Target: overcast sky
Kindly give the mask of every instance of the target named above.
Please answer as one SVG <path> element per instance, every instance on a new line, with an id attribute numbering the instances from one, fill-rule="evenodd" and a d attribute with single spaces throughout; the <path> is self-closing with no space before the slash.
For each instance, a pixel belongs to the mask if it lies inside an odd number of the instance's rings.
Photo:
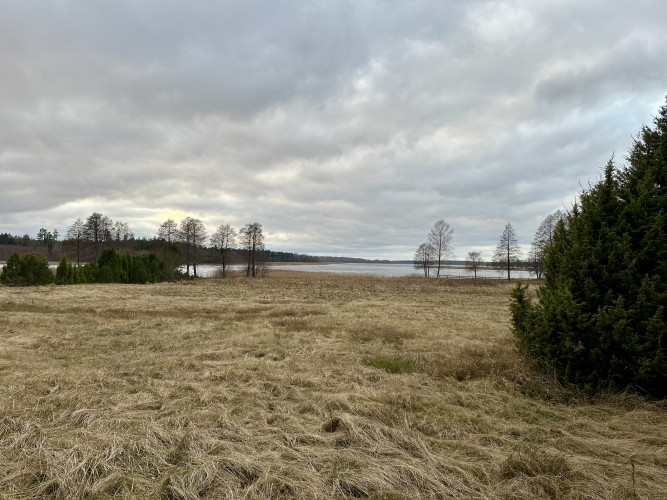
<path id="1" fill-rule="evenodd" d="M 0 232 L 35 235 L 41 227 L 63 231 L 75 220 L 97 212 L 130 224 L 136 235 L 152 237 L 162 221 L 190 216 L 202 219 L 210 232 L 224 222 L 238 228 L 254 220 L 262 223 L 268 249 L 374 258 L 410 259 L 437 219 L 444 218 L 454 229 L 455 256 L 463 259 L 468 250 L 480 248 L 489 259 L 507 221 L 511 222 L 522 244 L 529 245 L 540 222 L 552 211 L 570 207 L 579 189 L 596 179 L 612 153 L 620 165 L 642 124 L 650 125 L 667 95 L 667 4 L 664 0 L 368 1 L 247 1 L 92 0 L 52 1 L 0 0 Z"/>

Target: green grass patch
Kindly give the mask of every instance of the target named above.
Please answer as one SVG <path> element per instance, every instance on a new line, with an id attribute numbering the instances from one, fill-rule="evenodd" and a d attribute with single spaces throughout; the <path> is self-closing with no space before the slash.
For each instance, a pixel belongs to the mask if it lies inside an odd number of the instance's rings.
<path id="1" fill-rule="evenodd" d="M 373 358 L 368 360 L 368 364 L 378 369 L 382 369 L 390 373 L 411 373 L 417 370 L 413 361 L 399 358 Z"/>

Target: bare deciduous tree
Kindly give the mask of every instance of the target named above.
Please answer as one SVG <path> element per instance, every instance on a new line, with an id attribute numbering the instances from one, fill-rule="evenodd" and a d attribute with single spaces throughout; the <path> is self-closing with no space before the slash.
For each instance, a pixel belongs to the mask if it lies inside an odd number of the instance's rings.
<path id="1" fill-rule="evenodd" d="M 240 230 L 240 242 L 243 248 L 247 253 L 248 264 L 247 265 L 247 276 L 257 277 L 259 255 L 264 249 L 263 239 L 264 239 L 261 223 L 255 222 L 253 223 L 249 223 Z"/>
<path id="2" fill-rule="evenodd" d="M 423 271 L 425 277 L 428 277 L 430 273 L 430 268 L 433 262 L 435 253 L 433 247 L 427 242 L 420 245 L 416 251 L 413 262 L 414 262 L 414 267 Z"/>
<path id="3" fill-rule="evenodd" d="M 178 226 L 176 222 L 172 219 L 168 219 L 160 225 L 157 234 L 157 239 L 168 243 L 172 243 L 178 239 Z"/>
<path id="4" fill-rule="evenodd" d="M 517 268 L 520 261 L 521 253 L 515 231 L 509 222 L 506 225 L 496 249 L 493 260 L 495 265 L 498 269 L 507 271 L 507 279 L 511 280 L 511 269 Z"/>
<path id="5" fill-rule="evenodd" d="M 197 277 L 198 250 L 205 242 L 207 238 L 207 232 L 203 222 L 199 219 L 187 217 L 180 223 L 179 240 L 186 246 L 186 272 L 189 276 L 190 264 L 192 264 L 194 276 Z"/>
<path id="6" fill-rule="evenodd" d="M 230 251 L 234 248 L 236 239 L 236 231 L 228 224 L 221 224 L 211 237 L 211 244 L 220 252 L 222 263 L 222 277 L 226 276 L 226 266 L 228 262 Z"/>
<path id="7" fill-rule="evenodd" d="M 453 254 L 452 240 L 453 236 L 453 229 L 444 219 L 440 219 L 435 223 L 428 236 L 428 242 L 433 249 L 434 259 L 437 264 L 437 272 L 436 276 L 439 277 L 443 260 L 449 257 Z"/>
<path id="8" fill-rule="evenodd" d="M 76 253 L 76 259 L 77 267 L 81 266 L 80 265 L 81 249 L 81 244 L 84 237 L 84 225 L 83 221 L 79 218 L 77 218 L 72 225 L 67 228 L 66 238 L 68 241 L 68 245 L 73 246 Z"/>
<path id="9" fill-rule="evenodd" d="M 125 243 L 134 238 L 134 235 L 128 223 L 120 221 L 113 222 L 112 230 L 112 234 L 114 241 L 115 239 L 117 249 L 120 249 L 121 242 L 125 242 Z"/>
<path id="10" fill-rule="evenodd" d="M 542 222 L 537 230 L 531 246 L 529 257 L 529 263 L 531 268 L 531 272 L 535 274 L 537 278 L 541 278 L 543 272 L 545 255 L 547 250 L 553 243 L 553 235 L 557 225 L 561 220 L 565 220 L 566 214 L 560 210 L 557 211 L 547 216 Z"/>
<path id="11" fill-rule="evenodd" d="M 474 278 L 476 278 L 478 270 L 482 263 L 481 259 L 481 255 L 482 255 L 480 251 L 470 251 L 467 253 L 467 257 L 465 265 L 466 269 L 467 270 L 474 273 Z"/>

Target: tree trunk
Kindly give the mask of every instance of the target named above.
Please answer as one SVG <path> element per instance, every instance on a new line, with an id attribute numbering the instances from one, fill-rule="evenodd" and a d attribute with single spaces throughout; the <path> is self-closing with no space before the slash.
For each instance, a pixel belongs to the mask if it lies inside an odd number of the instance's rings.
<path id="1" fill-rule="evenodd" d="M 507 277 L 508 281 L 511 280 L 510 273 L 510 245 L 509 240 L 508 238 L 507 255 Z"/>

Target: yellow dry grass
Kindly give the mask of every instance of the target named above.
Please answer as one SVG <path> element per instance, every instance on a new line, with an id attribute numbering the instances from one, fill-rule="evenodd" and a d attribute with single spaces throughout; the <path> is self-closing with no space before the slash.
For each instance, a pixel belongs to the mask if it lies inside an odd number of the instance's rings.
<path id="1" fill-rule="evenodd" d="M 274 271 L 267 278 L 254 280 L 237 278 L 154 285 L 89 285 L 17 289 L 0 287 L 0 499 L 49 498 L 332 498 L 627 499 L 665 498 L 667 490 L 667 421 L 665 404 L 626 395 L 584 398 L 529 370 L 515 352 L 509 328 L 508 298 L 511 285 L 496 281 L 361 277 Z"/>

